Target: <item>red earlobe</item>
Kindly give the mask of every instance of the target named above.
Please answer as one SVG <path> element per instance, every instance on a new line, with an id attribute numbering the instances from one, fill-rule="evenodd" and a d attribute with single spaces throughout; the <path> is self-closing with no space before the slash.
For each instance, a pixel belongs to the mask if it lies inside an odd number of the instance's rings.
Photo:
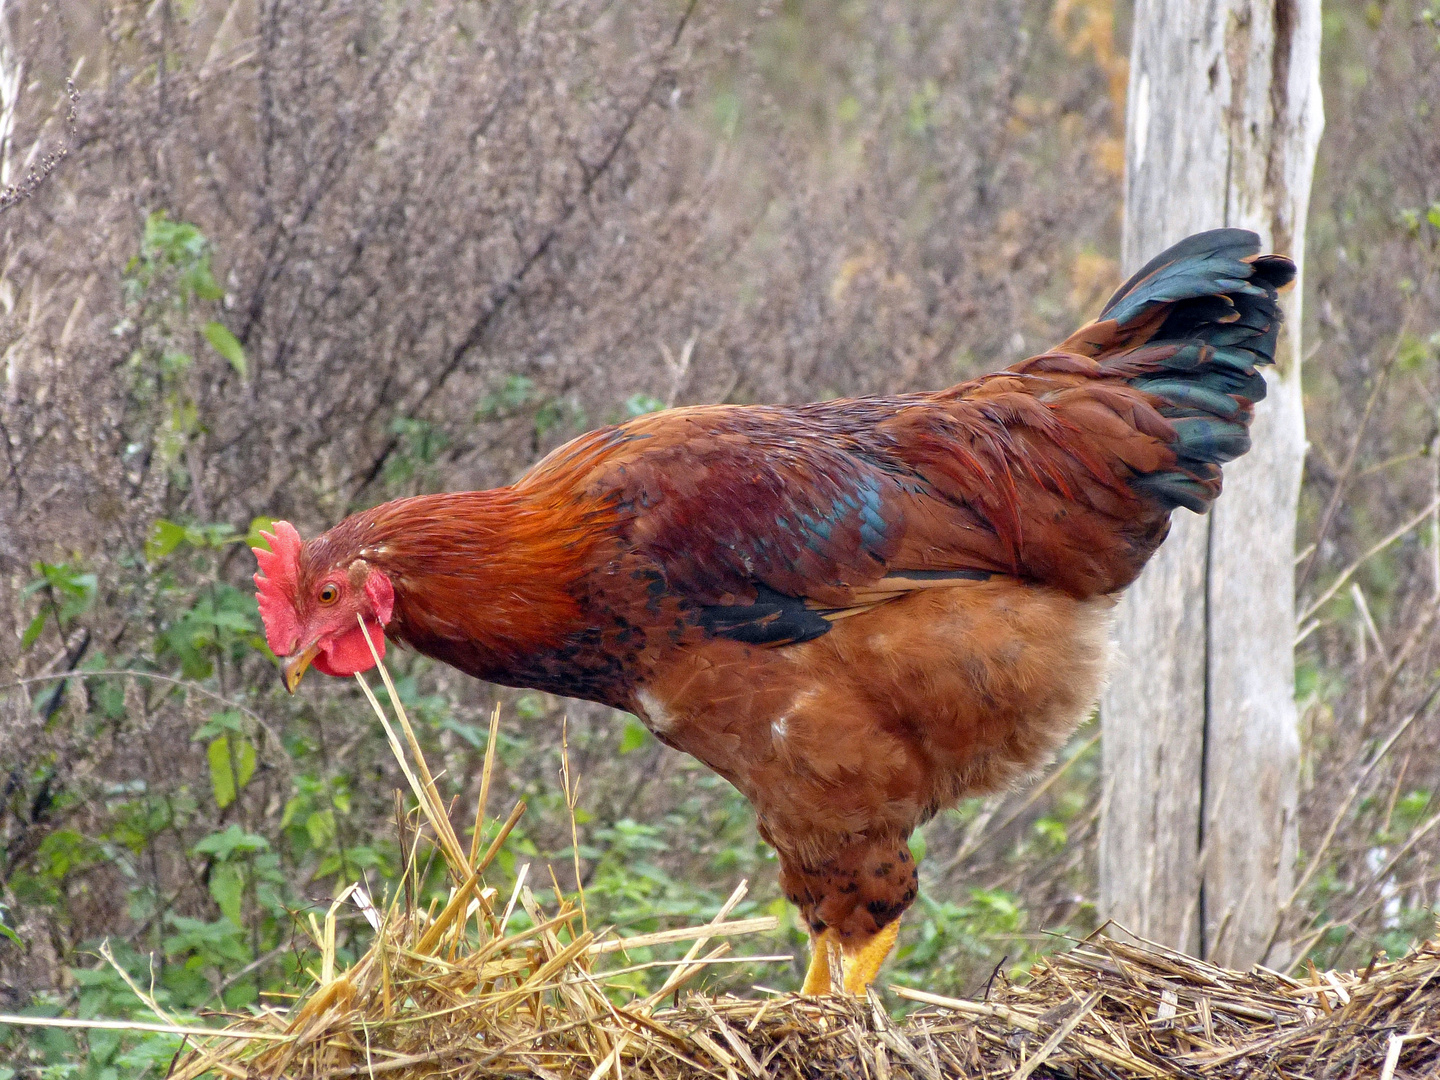
<path id="1" fill-rule="evenodd" d="M 371 605 L 373 614 L 382 626 L 388 623 L 393 613 L 394 599 L 394 588 L 385 573 L 372 570 L 366 578 L 364 591 Z"/>

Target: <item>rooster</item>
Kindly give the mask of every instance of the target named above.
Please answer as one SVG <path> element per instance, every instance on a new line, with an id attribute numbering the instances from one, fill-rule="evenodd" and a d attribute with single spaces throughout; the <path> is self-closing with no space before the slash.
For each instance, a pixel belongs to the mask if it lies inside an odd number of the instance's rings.
<path id="1" fill-rule="evenodd" d="M 1167 534 L 1173 509 L 1204 512 L 1221 491 L 1221 464 L 1246 452 L 1253 404 L 1266 395 L 1260 367 L 1272 363 L 1281 319 L 1276 294 L 1296 273 L 1289 258 L 1261 254 L 1255 234 L 1228 228 L 1192 236 L 1155 258 L 1119 289 L 1095 320 L 1049 352 L 942 391 L 787 406 L 702 406 L 673 409 L 586 433 L 549 454 L 509 488 L 402 498 L 353 515 L 308 543 L 286 522 L 276 522 L 255 578 L 267 639 L 292 693 L 308 666 L 339 677 L 371 668 L 387 637 L 489 682 L 597 701 L 636 714 L 663 744 L 696 756 L 754 804 L 760 835 L 778 851 L 782 891 L 800 910 L 814 945 L 804 993 L 832 991 L 832 959 L 843 990 L 864 992 L 890 950 L 919 883 L 907 841 L 915 828 L 964 797 L 1001 790 L 1040 769 L 1097 701 L 1106 662 L 1110 610 Z"/>

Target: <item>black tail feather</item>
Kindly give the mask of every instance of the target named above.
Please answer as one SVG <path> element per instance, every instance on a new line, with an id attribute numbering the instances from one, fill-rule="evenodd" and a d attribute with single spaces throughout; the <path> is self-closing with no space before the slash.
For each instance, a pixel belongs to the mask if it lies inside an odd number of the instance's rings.
<path id="1" fill-rule="evenodd" d="M 1169 306 L 1164 320 L 1143 346 L 1104 357 L 1101 366 L 1133 373 L 1126 381 L 1161 400 L 1160 412 L 1175 426 L 1176 469 L 1135 477 L 1130 485 L 1171 509 L 1180 506 L 1202 513 L 1219 492 L 1219 466 L 1245 453 L 1251 447 L 1248 431 L 1254 403 L 1263 399 L 1267 388 L 1259 368 L 1273 363 L 1282 314 L 1276 294 L 1295 277 L 1294 263 L 1280 255 L 1259 255 L 1259 237 L 1246 230 L 1222 229 L 1190 236 L 1150 261 L 1116 292 L 1099 316 L 1123 329 L 1151 317 L 1159 306 Z"/>

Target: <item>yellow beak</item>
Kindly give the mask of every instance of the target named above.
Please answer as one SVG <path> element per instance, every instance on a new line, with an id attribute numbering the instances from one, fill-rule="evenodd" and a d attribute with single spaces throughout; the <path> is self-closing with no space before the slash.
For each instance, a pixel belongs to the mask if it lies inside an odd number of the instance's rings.
<path id="1" fill-rule="evenodd" d="M 282 670 L 283 681 L 288 691 L 293 694 L 301 679 L 315 657 L 322 651 L 317 643 L 312 645 L 287 659 Z"/>

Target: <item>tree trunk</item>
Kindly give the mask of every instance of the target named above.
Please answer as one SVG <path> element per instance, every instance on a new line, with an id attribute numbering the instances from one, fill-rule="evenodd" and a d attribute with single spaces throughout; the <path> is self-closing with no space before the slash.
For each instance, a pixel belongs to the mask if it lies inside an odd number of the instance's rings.
<path id="1" fill-rule="evenodd" d="M 1300 381 L 1300 288 L 1286 297 L 1287 320 L 1266 400 L 1257 407 L 1251 453 L 1225 467 L 1224 492 L 1207 518 L 1177 510 L 1169 538 L 1121 603 L 1117 621 L 1118 648 L 1102 703 L 1104 804 L 1100 835 L 1101 913 L 1137 934 L 1234 967 L 1264 960 L 1277 917 L 1293 889 L 1298 737 L 1293 685 L 1293 555 L 1296 511 L 1305 444 Z M 1127 114 L 1126 192 L 1122 258 L 1127 275 L 1155 253 L 1192 232 L 1225 225 L 1259 232 L 1264 249 L 1289 254 L 1303 268 L 1304 224 L 1322 116 L 1319 82 L 1320 5 L 1318 0 L 1141 0 L 1136 4 Z"/>

